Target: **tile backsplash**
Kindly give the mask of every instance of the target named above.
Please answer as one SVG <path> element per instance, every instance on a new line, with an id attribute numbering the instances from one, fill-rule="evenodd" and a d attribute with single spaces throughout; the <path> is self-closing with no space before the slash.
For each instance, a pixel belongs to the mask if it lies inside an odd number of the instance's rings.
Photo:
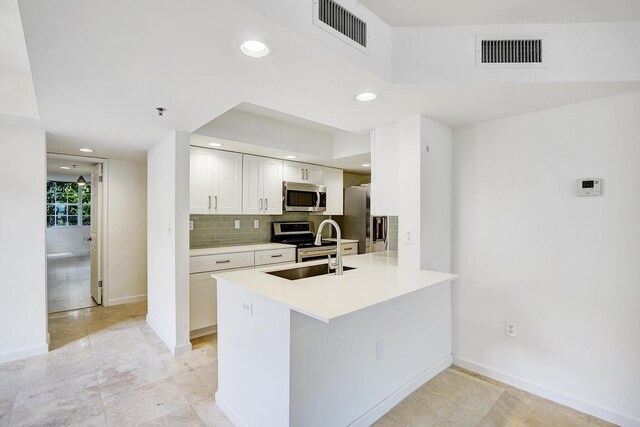
<path id="1" fill-rule="evenodd" d="M 390 251 L 398 251 L 398 216 L 389 216 L 388 221 L 388 236 L 389 242 L 388 247 Z"/>
<path id="2" fill-rule="evenodd" d="M 190 215 L 190 219 L 193 223 L 193 229 L 190 233 L 190 249 L 248 244 L 269 242 L 271 238 L 271 223 L 275 221 L 313 221 L 316 231 L 321 221 L 331 216 L 313 215 L 306 213 L 288 212 L 280 215 Z M 240 220 L 240 229 L 234 229 L 234 220 Z M 259 228 L 254 228 L 254 220 L 259 220 Z M 324 235 L 330 233 L 330 228 L 325 227 Z"/>

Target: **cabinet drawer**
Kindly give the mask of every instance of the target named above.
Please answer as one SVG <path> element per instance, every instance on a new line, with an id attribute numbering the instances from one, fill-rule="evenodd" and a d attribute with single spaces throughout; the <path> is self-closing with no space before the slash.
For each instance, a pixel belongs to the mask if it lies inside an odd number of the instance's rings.
<path id="1" fill-rule="evenodd" d="M 211 255 L 197 256 L 190 257 L 190 273 L 195 273 L 233 269 L 247 267 L 253 267 L 254 263 L 254 252 L 240 252 L 236 253 Z"/>
<path id="2" fill-rule="evenodd" d="M 279 249 L 260 251 L 255 251 L 255 265 L 257 266 L 273 264 L 289 262 L 295 262 L 295 256 L 296 248 L 288 248 L 286 249 Z"/>
<path id="3" fill-rule="evenodd" d="M 343 256 L 354 255 L 358 254 L 358 243 L 354 242 L 355 243 L 346 243 L 341 246 Z"/>

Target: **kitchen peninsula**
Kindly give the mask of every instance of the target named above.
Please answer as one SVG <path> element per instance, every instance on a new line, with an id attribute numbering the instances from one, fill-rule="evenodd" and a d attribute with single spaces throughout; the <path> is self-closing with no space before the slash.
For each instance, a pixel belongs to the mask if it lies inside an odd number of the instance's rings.
<path id="1" fill-rule="evenodd" d="M 399 268 L 395 257 L 383 252 L 345 258 L 345 271 L 342 276 L 324 275 L 297 280 L 287 280 L 267 272 L 327 263 L 322 261 L 252 270 L 213 274 L 218 282 L 218 389 L 215 402 L 237 426 L 314 426 L 369 425 L 402 399 L 451 364 L 451 281 L 456 275 L 424 270 Z"/>

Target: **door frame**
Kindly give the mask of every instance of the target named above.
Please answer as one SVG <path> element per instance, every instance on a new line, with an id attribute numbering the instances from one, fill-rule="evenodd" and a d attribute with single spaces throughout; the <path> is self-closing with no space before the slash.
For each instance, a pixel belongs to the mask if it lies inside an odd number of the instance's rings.
<path id="1" fill-rule="evenodd" d="M 102 306 L 107 307 L 109 299 L 108 256 L 108 231 L 108 188 L 109 178 L 108 159 L 95 157 L 85 156 L 70 155 L 52 152 L 47 152 L 46 157 L 49 158 L 92 163 L 102 163 L 102 191 L 100 203 L 101 207 L 100 212 L 101 218 L 98 231 L 101 256 L 101 275 L 103 283 L 102 289 Z M 45 288 L 45 301 L 48 301 L 48 278 Z M 45 304 L 47 322 L 48 324 L 48 304 Z M 45 266 L 47 260 L 45 251 Z M 45 201 L 45 209 L 46 207 L 46 199 Z"/>

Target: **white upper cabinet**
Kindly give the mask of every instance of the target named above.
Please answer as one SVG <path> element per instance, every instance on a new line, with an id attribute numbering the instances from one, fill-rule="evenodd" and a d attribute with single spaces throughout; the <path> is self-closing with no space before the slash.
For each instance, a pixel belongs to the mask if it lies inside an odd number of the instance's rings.
<path id="1" fill-rule="evenodd" d="M 210 214 L 212 191 L 212 171 L 211 150 L 197 147 L 191 147 L 190 156 L 190 214 Z"/>
<path id="2" fill-rule="evenodd" d="M 316 184 L 324 184 L 324 168 L 321 166 L 296 162 L 284 161 L 284 167 L 283 180 L 289 182 L 294 182 Z"/>
<path id="3" fill-rule="evenodd" d="M 282 214 L 282 199 L 283 161 L 280 160 L 249 155 L 243 155 L 243 214 L 268 214 L 273 215 Z"/>
<path id="4" fill-rule="evenodd" d="M 242 154 L 222 151 L 213 151 L 213 194 L 212 213 L 217 214 L 237 214 L 242 213 Z"/>
<path id="5" fill-rule="evenodd" d="M 323 215 L 343 215 L 343 171 L 344 170 L 324 167 L 324 183 L 327 189 L 327 208 Z"/>
<path id="6" fill-rule="evenodd" d="M 242 214 L 242 154 L 220 151 L 197 147 L 191 147 L 190 162 L 190 214 Z"/>
<path id="7" fill-rule="evenodd" d="M 264 214 L 276 215 L 283 213 L 283 161 L 275 159 L 265 158 L 263 160 L 263 185 L 264 207 Z"/>

